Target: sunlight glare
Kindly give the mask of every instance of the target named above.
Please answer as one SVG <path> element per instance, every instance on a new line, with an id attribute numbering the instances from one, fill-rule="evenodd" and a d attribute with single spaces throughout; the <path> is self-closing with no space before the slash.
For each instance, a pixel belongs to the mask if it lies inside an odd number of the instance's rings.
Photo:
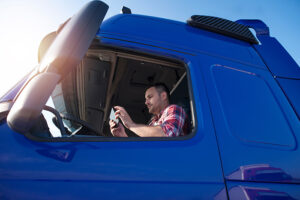
<path id="1" fill-rule="evenodd" d="M 49 26 L 46 22 L 51 20 L 45 14 L 41 13 L 40 5 L 36 4 L 28 4 L 17 2 L 19 3 L 3 1 L 0 6 L 6 8 L 0 14 L 0 26 L 3 28 L 0 33 L 0 43 L 3 48 L 0 48 L 1 62 L 1 71 L 6 75 L 1 77 L 0 97 L 5 93 L 38 64 L 38 51 L 39 43 L 46 34 L 56 29 L 58 25 L 54 26 Z M 6 11 L 10 9 L 10 12 Z"/>

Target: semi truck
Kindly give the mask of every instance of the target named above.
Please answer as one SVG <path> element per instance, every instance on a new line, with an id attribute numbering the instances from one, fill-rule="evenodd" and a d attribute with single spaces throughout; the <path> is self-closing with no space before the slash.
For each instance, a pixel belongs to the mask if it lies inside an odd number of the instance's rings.
<path id="1" fill-rule="evenodd" d="M 300 199 L 300 150 L 298 146 L 300 139 L 300 68 L 279 42 L 270 35 L 268 26 L 259 19 L 244 19 L 233 21 L 212 16 L 192 15 L 185 23 L 157 17 L 132 14 L 129 8 L 123 7 L 122 12 L 103 21 L 109 5 L 99 1 L 92 1 L 42 40 L 39 49 L 39 62 L 36 67 L 5 94 L 0 99 L 0 199 L 229 199 Z M 146 124 L 151 117 L 145 106 L 144 92 L 148 85 L 163 81 L 170 90 L 171 102 L 183 107 L 189 118 L 190 131 L 187 135 L 178 137 L 139 137 L 130 131 L 127 138 L 113 137 L 109 129 L 109 118 L 112 106 L 119 105 L 124 106 L 135 122 Z"/>

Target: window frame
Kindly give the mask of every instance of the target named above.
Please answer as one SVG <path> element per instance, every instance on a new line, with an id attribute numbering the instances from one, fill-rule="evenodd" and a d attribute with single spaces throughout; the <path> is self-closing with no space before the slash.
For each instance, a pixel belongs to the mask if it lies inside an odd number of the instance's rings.
<path id="1" fill-rule="evenodd" d="M 197 130 L 199 129 L 198 124 L 198 120 L 195 103 L 191 78 L 190 71 L 188 63 L 184 57 L 185 62 L 177 58 L 176 59 L 161 55 L 157 55 L 140 51 L 124 49 L 125 48 L 120 48 L 101 46 L 96 48 L 90 48 L 85 55 L 89 55 L 91 52 L 107 52 L 114 53 L 116 57 L 131 59 L 153 63 L 159 64 L 163 64 L 170 67 L 176 65 L 184 68 L 186 73 L 188 89 L 190 104 L 189 102 L 191 113 L 190 120 L 193 124 L 191 130 L 189 134 L 185 136 L 173 137 L 116 137 L 96 136 L 90 135 L 82 137 L 62 137 L 44 138 L 38 137 L 29 132 L 24 134 L 28 139 L 39 142 L 94 142 L 126 142 L 149 141 L 181 141 L 188 140 L 192 138 L 196 135 Z M 112 61 L 112 65 L 116 65 L 116 58 Z M 185 53 L 190 56 L 191 54 Z"/>

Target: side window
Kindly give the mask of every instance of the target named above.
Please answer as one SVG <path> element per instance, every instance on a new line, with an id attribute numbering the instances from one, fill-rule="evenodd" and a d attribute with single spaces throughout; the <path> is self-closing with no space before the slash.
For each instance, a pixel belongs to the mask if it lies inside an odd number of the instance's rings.
<path id="1" fill-rule="evenodd" d="M 152 116 L 149 114 L 147 106 L 145 104 L 145 91 L 151 85 L 157 83 L 164 83 L 170 91 L 170 104 L 175 104 L 183 108 L 187 116 L 187 120 L 189 125 L 189 134 L 193 127 L 191 112 L 191 100 L 188 85 L 188 79 L 187 72 L 184 65 L 151 58 L 105 51 L 105 52 L 97 51 L 99 52 L 89 52 L 81 62 L 81 64 L 69 74 L 57 85 L 48 101 L 47 106 L 54 108 L 61 116 L 56 116 L 52 113 L 48 111 L 43 111 L 42 119 L 43 123 L 48 125 L 49 134 L 40 134 L 41 130 L 38 128 L 33 128 L 31 134 L 38 137 L 54 137 L 58 138 L 65 137 L 97 137 L 101 138 L 106 137 L 114 137 L 111 133 L 109 124 L 111 108 L 118 105 L 124 107 L 134 122 L 141 124 L 148 124 Z M 128 137 L 139 137 L 133 132 L 126 130 Z M 61 117 L 63 123 L 63 127 L 58 125 Z M 64 133 L 61 132 L 64 128 Z"/>

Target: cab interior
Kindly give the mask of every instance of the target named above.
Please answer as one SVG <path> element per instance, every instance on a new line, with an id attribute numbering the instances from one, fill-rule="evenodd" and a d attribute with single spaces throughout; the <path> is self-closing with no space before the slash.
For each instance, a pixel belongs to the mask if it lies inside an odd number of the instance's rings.
<path id="1" fill-rule="evenodd" d="M 187 78 L 187 72 L 184 65 L 180 63 L 146 56 L 103 49 L 90 49 L 82 60 L 80 64 L 59 83 L 54 90 L 48 102 L 51 101 L 50 106 L 60 113 L 63 118 L 63 124 L 67 133 L 65 137 L 95 136 L 113 137 L 109 129 L 109 117 L 112 107 L 118 105 L 125 108 L 134 122 L 138 123 L 147 124 L 151 117 L 145 104 L 145 99 L 144 94 L 147 88 L 151 85 L 160 82 L 165 83 L 169 89 L 171 98 L 170 103 L 178 104 L 184 108 L 190 120 L 192 129 L 194 126 L 191 107 L 192 103 Z M 49 129 L 48 133 L 42 134 L 39 132 L 46 132 L 39 129 L 40 125 L 32 128 L 31 133 L 39 137 L 64 137 L 61 133 L 52 133 L 60 130 L 52 130 L 49 127 L 54 125 L 58 128 L 57 116 L 48 117 L 44 114 L 42 117 L 43 124 L 47 124 Z M 130 137 L 139 137 L 132 132 L 125 130 Z"/>

